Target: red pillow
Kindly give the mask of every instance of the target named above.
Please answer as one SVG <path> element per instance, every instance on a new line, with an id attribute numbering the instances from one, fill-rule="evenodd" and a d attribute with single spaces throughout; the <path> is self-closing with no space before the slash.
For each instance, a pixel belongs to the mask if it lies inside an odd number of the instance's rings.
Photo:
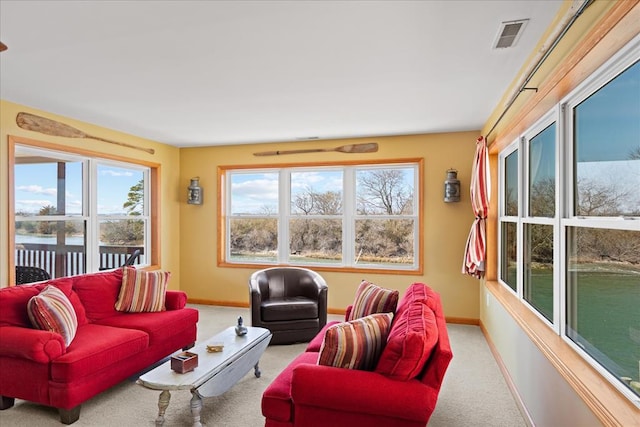
<path id="1" fill-rule="evenodd" d="M 424 288 L 427 286 L 423 284 L 414 284 L 407 291 L 396 312 L 395 318 L 385 347 L 374 371 L 397 380 L 405 381 L 415 378 L 421 373 L 431 354 L 438 340 L 438 332 L 435 314 L 426 304 Z"/>
<path id="2" fill-rule="evenodd" d="M 102 272 L 85 274 L 73 277 L 73 288 L 77 293 L 84 306 L 86 313 L 86 317 L 92 322 L 118 314 L 114 307 L 122 282 L 122 269 L 117 269 Z"/>
<path id="3" fill-rule="evenodd" d="M 38 294 L 42 288 L 37 285 L 22 285 L 0 288 L 0 326 L 12 326 L 31 327 L 31 323 L 28 317 L 26 307 L 30 298 Z"/>

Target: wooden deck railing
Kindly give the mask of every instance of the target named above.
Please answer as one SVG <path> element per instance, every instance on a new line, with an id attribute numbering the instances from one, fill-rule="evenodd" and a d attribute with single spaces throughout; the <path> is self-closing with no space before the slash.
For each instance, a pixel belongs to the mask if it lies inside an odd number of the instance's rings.
<path id="1" fill-rule="evenodd" d="M 84 245 L 65 245 L 22 243 L 15 249 L 15 265 L 39 267 L 47 271 L 51 277 L 61 277 L 86 273 L 86 263 Z M 142 251 L 141 256 L 137 263 L 143 263 L 144 257 L 143 246 L 101 246 L 99 247 L 100 269 L 114 268 L 123 265 L 126 259 L 138 248 Z"/>

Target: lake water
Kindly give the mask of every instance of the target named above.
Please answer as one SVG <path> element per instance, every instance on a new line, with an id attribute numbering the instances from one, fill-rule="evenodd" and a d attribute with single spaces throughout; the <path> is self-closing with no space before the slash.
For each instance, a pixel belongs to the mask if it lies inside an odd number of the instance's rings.
<path id="1" fill-rule="evenodd" d="M 16 244 L 24 243 L 35 244 L 51 244 L 55 245 L 57 242 L 57 236 L 47 236 L 28 234 L 15 234 L 15 240 Z M 70 245 L 84 245 L 84 236 L 65 236 L 65 244 Z"/>

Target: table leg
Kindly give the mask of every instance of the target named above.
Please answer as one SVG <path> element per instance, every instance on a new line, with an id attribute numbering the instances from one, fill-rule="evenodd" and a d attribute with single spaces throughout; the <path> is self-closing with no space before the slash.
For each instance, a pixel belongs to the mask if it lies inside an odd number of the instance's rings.
<path id="1" fill-rule="evenodd" d="M 171 395 L 168 390 L 163 390 L 159 396 L 158 407 L 159 409 L 158 416 L 155 423 L 157 427 L 161 427 L 165 420 L 164 415 L 169 404 Z"/>
<path id="2" fill-rule="evenodd" d="M 190 402 L 191 411 L 193 418 L 193 427 L 202 427 L 200 420 L 201 411 L 202 407 L 202 401 L 201 397 L 198 393 L 196 389 L 191 390 L 192 394 L 192 398 Z"/>
<path id="3" fill-rule="evenodd" d="M 261 374 L 261 371 L 259 367 L 259 361 L 254 367 L 254 374 L 256 378 L 260 378 Z"/>

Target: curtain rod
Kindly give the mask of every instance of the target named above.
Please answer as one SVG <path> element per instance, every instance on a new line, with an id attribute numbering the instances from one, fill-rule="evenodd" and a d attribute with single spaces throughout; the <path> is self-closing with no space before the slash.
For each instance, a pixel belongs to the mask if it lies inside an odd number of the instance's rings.
<path id="1" fill-rule="evenodd" d="M 518 90 L 514 93 L 495 123 L 487 133 L 485 137 L 488 140 L 489 135 L 494 131 L 497 126 L 522 92 L 526 90 L 534 90 L 537 92 L 538 88 L 529 88 L 527 85 L 545 61 L 586 8 L 592 4 L 594 0 L 585 0 L 576 12 L 572 16 L 570 20 L 566 23 L 558 35 L 556 36 L 551 45 L 528 73 L 524 81 L 520 86 Z"/>

